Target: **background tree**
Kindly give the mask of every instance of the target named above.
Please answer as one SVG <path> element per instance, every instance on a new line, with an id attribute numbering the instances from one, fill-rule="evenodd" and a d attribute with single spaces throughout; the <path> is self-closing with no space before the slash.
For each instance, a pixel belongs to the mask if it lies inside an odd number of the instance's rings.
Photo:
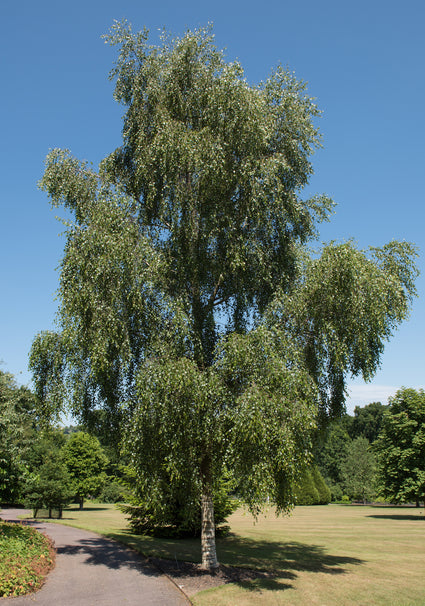
<path id="1" fill-rule="evenodd" d="M 372 444 L 377 438 L 380 432 L 384 413 L 387 407 L 379 402 L 373 402 L 363 407 L 356 406 L 354 410 L 354 416 L 348 430 L 349 434 L 351 438 L 364 437 Z"/>
<path id="2" fill-rule="evenodd" d="M 375 444 L 378 455 L 380 490 L 381 494 L 393 502 L 397 503 L 418 502 L 425 499 L 425 392 L 421 389 L 401 388 L 391 400 L 389 406 L 384 415 L 381 434 Z"/>
<path id="3" fill-rule="evenodd" d="M 315 452 L 315 459 L 324 478 L 331 491 L 333 500 L 340 500 L 344 493 L 344 479 L 342 466 L 348 454 L 350 448 L 351 440 L 345 428 L 345 424 L 340 419 L 332 423 L 327 427 L 325 437 L 322 436 L 322 442 Z"/>
<path id="4" fill-rule="evenodd" d="M 312 466 L 304 468 L 297 486 L 295 494 L 296 505 L 321 505 L 328 504 L 331 500 L 331 492 L 316 465 L 312 465 Z"/>
<path id="5" fill-rule="evenodd" d="M 311 471 L 314 483 L 317 489 L 319 495 L 319 499 L 318 504 L 324 505 L 330 502 L 332 497 L 331 492 L 317 466 L 318 465 L 312 465 Z"/>
<path id="6" fill-rule="evenodd" d="M 44 464 L 51 461 L 60 463 L 61 455 L 61 450 L 66 442 L 65 434 L 61 428 L 53 427 L 49 427 L 38 430 L 32 442 L 31 446 L 27 451 L 25 457 L 25 467 L 31 472 L 37 473 Z"/>
<path id="7" fill-rule="evenodd" d="M 27 477 L 26 483 L 24 488 L 25 500 L 25 505 L 29 507 L 33 510 L 33 516 L 36 517 L 39 510 L 43 508 L 48 509 L 48 517 L 51 518 L 53 509 L 58 510 L 58 517 L 61 518 L 63 507 L 70 502 L 74 494 L 71 478 L 64 464 L 57 460 L 48 460 L 38 470 Z"/>
<path id="8" fill-rule="evenodd" d="M 317 489 L 310 469 L 305 468 L 302 473 L 299 482 L 299 484 L 296 490 L 295 495 L 296 505 L 313 505 L 318 504 L 320 499 L 318 490 Z"/>
<path id="9" fill-rule="evenodd" d="M 351 442 L 347 450 L 346 458 L 342 461 L 341 468 L 346 494 L 353 499 L 362 500 L 364 504 L 376 494 L 376 458 L 366 437 L 358 437 Z"/>
<path id="10" fill-rule="evenodd" d="M 35 411 L 37 407 L 35 397 L 30 390 L 25 387 L 18 387 L 12 374 L 0 371 L 0 503 L 19 503 L 21 498 L 21 491 L 23 484 L 23 478 L 25 470 L 25 463 L 35 434 L 36 420 Z"/>
<path id="11" fill-rule="evenodd" d="M 370 378 L 378 364 L 385 340 L 406 315 L 414 288 L 413 247 L 396 243 L 368 252 L 357 251 L 352 243 L 328 246 L 313 260 L 301 248 L 316 235 L 317 222 L 327 219 L 333 203 L 324 195 L 304 200 L 301 195 L 312 173 L 310 155 L 321 142 L 314 121 L 319 113 L 304 84 L 279 66 L 261 86 L 248 86 L 239 63 L 228 63 L 214 46 L 210 31 L 200 30 L 172 40 L 165 36 L 160 46 L 149 45 L 147 31 L 133 35 L 128 25 L 116 24 L 107 40 L 121 49 L 112 77 L 116 79 L 115 98 L 126 106 L 122 146 L 102 162 L 98 174 L 72 157 L 69 152 L 57 150 L 49 155 L 41 185 L 56 206 L 65 206 L 73 215 L 61 268 L 59 334 L 44 333 L 35 340 L 30 357 L 37 387 L 49 414 L 65 399 L 84 420 L 101 404 L 113 429 L 127 428 L 127 448 L 149 499 L 159 507 L 164 498 L 164 478 L 190 486 L 202 510 L 203 566 L 217 567 L 214 538 L 213 495 L 226 468 L 234 474 L 238 489 L 253 511 L 271 494 L 281 511 L 290 508 L 300 461 L 307 459 L 319 402 L 322 415 L 342 411 L 346 372 Z"/>
<path id="12" fill-rule="evenodd" d="M 72 433 L 62 450 L 61 455 L 70 477 L 74 494 L 77 498 L 79 503 L 80 509 L 83 509 L 84 499 L 90 495 L 97 496 L 101 490 L 105 482 L 106 476 L 104 470 L 108 462 L 107 458 L 97 438 L 84 432 Z"/>

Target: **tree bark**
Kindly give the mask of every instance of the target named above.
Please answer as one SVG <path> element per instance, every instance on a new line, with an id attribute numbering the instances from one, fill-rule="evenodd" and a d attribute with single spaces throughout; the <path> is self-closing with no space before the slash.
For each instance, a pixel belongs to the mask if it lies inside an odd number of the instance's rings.
<path id="1" fill-rule="evenodd" d="M 219 565 L 216 553 L 215 531 L 214 514 L 214 508 L 212 495 L 210 490 L 205 487 L 201 499 L 201 537 L 202 559 L 202 568 L 211 571 L 217 570 Z"/>

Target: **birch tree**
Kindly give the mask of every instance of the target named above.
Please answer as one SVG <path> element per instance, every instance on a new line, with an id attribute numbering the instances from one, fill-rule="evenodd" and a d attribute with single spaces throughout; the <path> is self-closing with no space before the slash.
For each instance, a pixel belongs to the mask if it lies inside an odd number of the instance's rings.
<path id="1" fill-rule="evenodd" d="M 55 207 L 63 206 L 71 212 L 60 282 L 59 334 L 43 333 L 34 340 L 31 356 L 37 387 L 51 413 L 67 400 L 78 415 L 88 418 L 97 405 L 105 408 L 113 425 L 124 428 L 125 443 L 138 473 L 139 488 L 160 508 L 164 476 L 186 487 L 202 508 L 202 565 L 209 569 L 217 568 L 212 494 L 224 472 L 233 474 L 239 493 L 253 512 L 270 496 L 282 512 L 291 508 L 297 474 L 310 453 L 310 440 L 319 412 L 337 411 L 343 406 L 345 377 L 349 372 L 370 378 L 379 363 L 383 343 L 408 312 L 415 272 L 412 246 L 394 243 L 381 251 L 359 252 L 353 244 L 328 246 L 316 260 L 307 260 L 305 245 L 316 236 L 319 222 L 328 219 L 334 204 L 325 194 L 308 198 L 302 195 L 312 173 L 311 155 L 320 144 L 317 106 L 295 75 L 280 66 L 259 86 L 248 85 L 239 62 L 226 62 L 224 54 L 215 48 L 210 29 L 188 32 L 180 38 L 163 37 L 159 45 L 148 44 L 148 31 L 133 34 L 127 24 L 115 24 L 106 41 L 120 49 L 111 77 L 115 80 L 115 99 L 125 106 L 122 146 L 109 155 L 95 171 L 63 149 L 50 152 L 41 184 Z"/>

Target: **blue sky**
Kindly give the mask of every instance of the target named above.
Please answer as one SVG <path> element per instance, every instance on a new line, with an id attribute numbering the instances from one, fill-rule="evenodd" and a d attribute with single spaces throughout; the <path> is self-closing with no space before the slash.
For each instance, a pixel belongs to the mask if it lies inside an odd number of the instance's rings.
<path id="1" fill-rule="evenodd" d="M 320 121 L 324 147 L 313 158 L 315 173 L 309 191 L 330 194 L 338 204 L 333 220 L 321 228 L 321 241 L 353 239 L 362 247 L 379 246 L 392 239 L 407 240 L 418 244 L 422 274 L 418 281 L 419 298 L 414 303 L 410 319 L 398 330 L 386 349 L 380 370 L 368 386 L 360 380 L 350 381 L 351 393 L 347 409 L 378 400 L 385 402 L 400 386 L 425 387 L 424 233 L 424 157 L 425 39 L 423 33 L 425 5 L 421 0 L 399 2 L 372 0 L 353 3 L 326 0 L 297 3 L 279 0 L 256 3 L 228 0 L 202 4 L 188 0 L 156 2 L 96 0 L 65 2 L 19 0 L 2 4 L 3 29 L 0 44 L 2 63 L 1 129 L 2 143 L 0 150 L 1 184 L 0 256 L 1 260 L 0 335 L 1 369 L 13 373 L 19 383 L 28 384 L 27 356 L 34 335 L 41 330 L 52 328 L 56 309 L 57 268 L 63 250 L 62 225 L 58 223 L 45 195 L 36 188 L 47 152 L 54 147 L 68 147 L 75 156 L 95 163 L 120 144 L 122 108 L 112 98 L 113 84 L 107 80 L 116 53 L 100 39 L 116 19 L 126 18 L 136 31 L 147 25 L 154 38 L 163 26 L 175 34 L 213 22 L 217 47 L 226 49 L 228 60 L 240 59 L 248 81 L 254 84 L 267 77 L 271 69 L 280 62 L 296 72 L 297 77 L 308 82 L 308 89 L 324 113 Z"/>

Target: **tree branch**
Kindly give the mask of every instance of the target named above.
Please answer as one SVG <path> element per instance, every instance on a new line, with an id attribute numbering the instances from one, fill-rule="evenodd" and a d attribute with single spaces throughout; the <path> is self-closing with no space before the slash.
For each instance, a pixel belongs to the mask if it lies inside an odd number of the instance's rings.
<path id="1" fill-rule="evenodd" d="M 210 310 L 214 305 L 218 304 L 215 301 L 217 294 L 218 291 L 222 283 L 224 278 L 222 273 L 220 273 L 220 275 L 216 285 L 213 292 L 210 297 L 207 306 Z M 224 300 L 223 298 L 222 303 Z"/>

